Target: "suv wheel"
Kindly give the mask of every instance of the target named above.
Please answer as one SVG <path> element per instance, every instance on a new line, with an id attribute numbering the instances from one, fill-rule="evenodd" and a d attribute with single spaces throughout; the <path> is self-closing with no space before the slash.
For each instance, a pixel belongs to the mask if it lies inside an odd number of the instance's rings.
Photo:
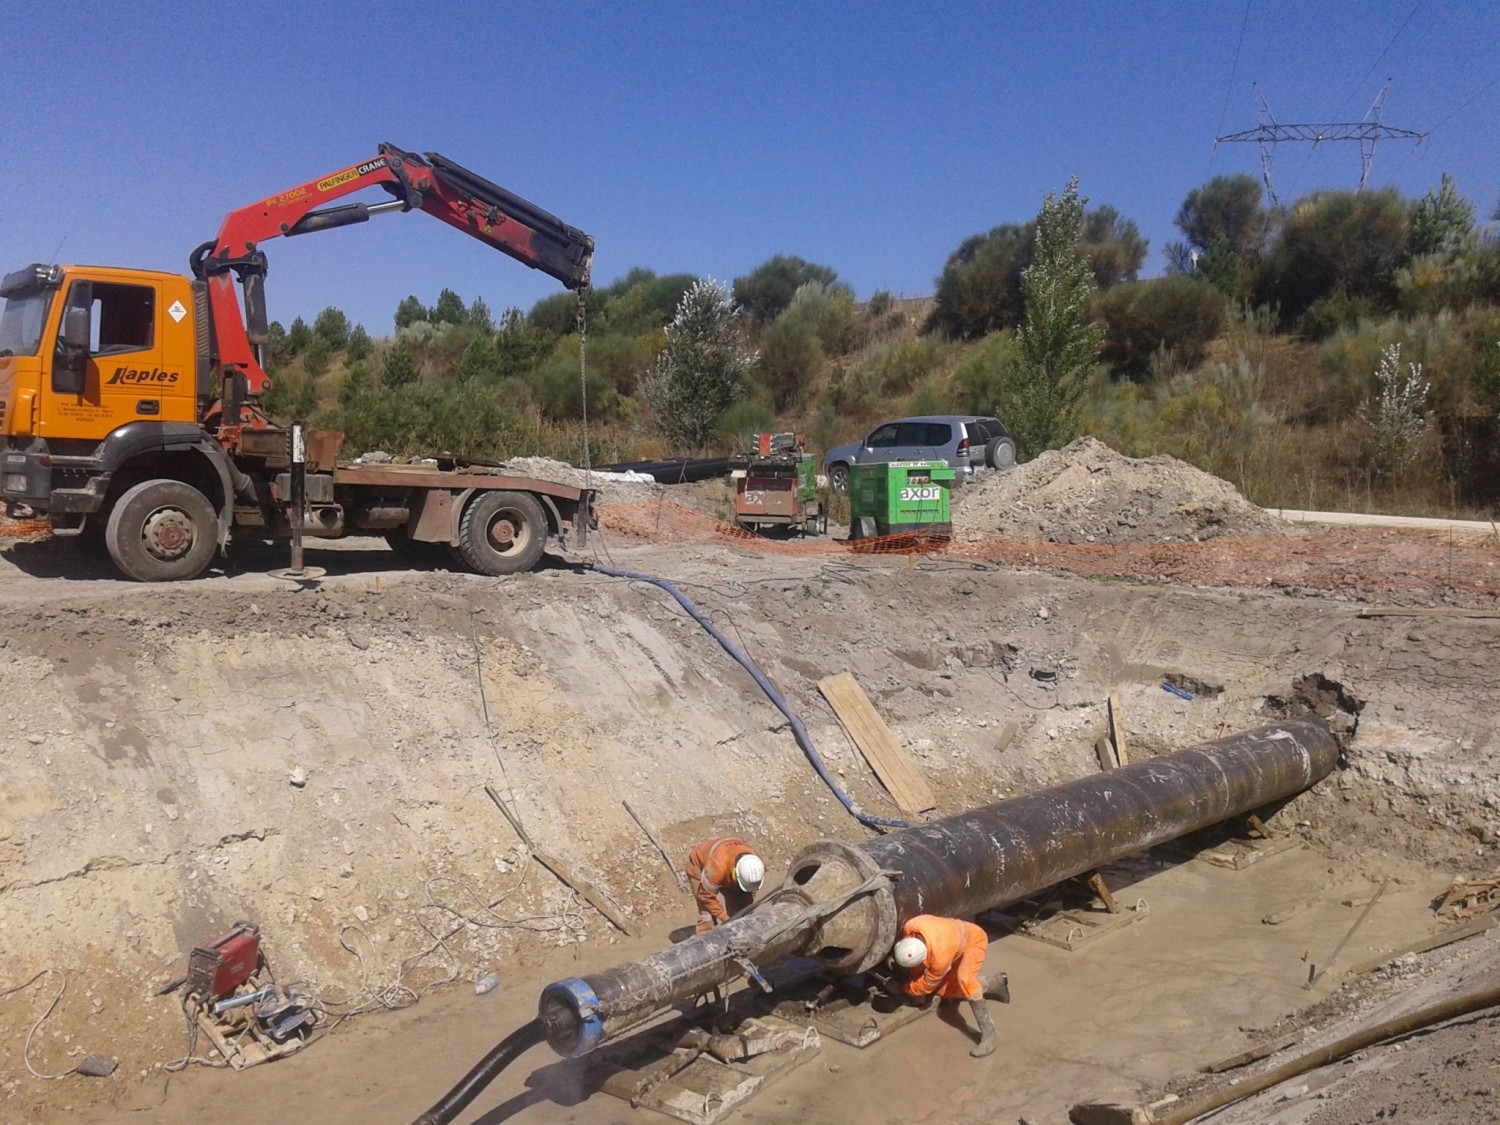
<path id="1" fill-rule="evenodd" d="M 828 477 L 830 485 L 834 491 L 841 493 L 848 493 L 850 484 L 850 478 L 849 465 L 839 462 L 828 467 Z"/>

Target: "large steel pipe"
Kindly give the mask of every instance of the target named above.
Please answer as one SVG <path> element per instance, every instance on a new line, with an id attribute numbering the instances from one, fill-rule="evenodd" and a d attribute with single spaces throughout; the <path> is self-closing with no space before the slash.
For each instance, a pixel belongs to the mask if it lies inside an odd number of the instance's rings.
<path id="1" fill-rule="evenodd" d="M 925 912 L 967 918 L 1021 899 L 1075 876 L 1299 793 L 1325 777 L 1338 764 L 1339 748 L 1324 722 L 1312 718 L 1284 722 L 987 806 L 853 846 L 825 840 L 799 853 L 780 889 L 731 922 L 637 962 L 549 985 L 541 997 L 541 1015 L 551 1047 L 573 1058 L 673 1004 L 743 975 L 748 963 L 761 964 L 792 953 L 811 956 L 838 973 L 864 972 L 886 956 L 906 919 Z"/>

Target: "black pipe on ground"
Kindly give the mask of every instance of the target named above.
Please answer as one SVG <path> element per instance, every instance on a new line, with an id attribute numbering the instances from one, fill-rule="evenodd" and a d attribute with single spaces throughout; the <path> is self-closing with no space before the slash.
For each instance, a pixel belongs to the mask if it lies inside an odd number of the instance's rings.
<path id="1" fill-rule="evenodd" d="M 1071 878 L 1302 792 L 1334 770 L 1340 749 L 1323 721 L 1311 718 L 1284 722 L 1074 781 L 855 845 L 826 841 L 814 844 L 793 860 L 781 888 L 728 923 L 636 962 L 547 986 L 539 1004 L 549 1046 L 565 1057 L 578 1057 L 673 1004 L 745 975 L 750 967 L 793 954 L 812 957 L 830 971 L 853 974 L 867 970 L 887 956 L 905 920 L 922 913 L 967 917 L 1014 902 Z M 828 910 L 828 905 L 852 894 L 847 904 Z"/>
<path id="2" fill-rule="evenodd" d="M 517 1056 L 544 1040 L 544 1028 L 541 1019 L 534 1019 L 512 1033 L 498 1044 L 457 1084 L 432 1107 L 414 1121 L 412 1125 L 449 1125 Z"/>

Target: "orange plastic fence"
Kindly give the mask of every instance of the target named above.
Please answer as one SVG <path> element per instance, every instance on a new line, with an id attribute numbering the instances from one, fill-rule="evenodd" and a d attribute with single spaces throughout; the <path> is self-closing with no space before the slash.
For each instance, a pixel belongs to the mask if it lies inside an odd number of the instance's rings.
<path id="1" fill-rule="evenodd" d="M 661 544 L 721 542 L 775 556 L 941 553 L 945 557 L 1062 571 L 1081 575 L 1204 585 L 1294 588 L 1369 594 L 1382 590 L 1438 593 L 1450 590 L 1500 597 L 1500 535 L 1385 528 L 1295 531 L 1288 534 L 1149 544 L 1068 544 L 1000 537 L 962 538 L 949 543 L 916 541 L 909 535 L 853 542 L 824 536 L 774 538 L 756 534 L 679 503 L 663 500 L 608 507 L 601 511 L 601 528 L 608 533 Z"/>

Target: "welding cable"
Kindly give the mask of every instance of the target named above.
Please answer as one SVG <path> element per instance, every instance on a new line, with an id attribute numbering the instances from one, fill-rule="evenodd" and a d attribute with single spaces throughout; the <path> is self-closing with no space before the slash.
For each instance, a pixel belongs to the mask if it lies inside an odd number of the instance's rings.
<path id="1" fill-rule="evenodd" d="M 727 638 L 691 601 L 669 582 L 642 573 L 619 569 L 595 563 L 591 569 L 610 576 L 645 582 L 656 586 L 668 593 L 750 674 L 770 700 L 788 720 L 797 742 L 819 776 L 849 812 L 862 824 L 877 829 L 910 827 L 907 821 L 878 817 L 861 811 L 831 775 L 801 721 L 756 664 Z"/>
<path id="2" fill-rule="evenodd" d="M 540 1017 L 536 1017 L 499 1042 L 485 1057 L 430 1109 L 414 1121 L 411 1125 L 448 1125 L 518 1056 L 545 1039 L 544 1025 Z M 491 1114 L 486 1120 L 495 1120 Z"/>

